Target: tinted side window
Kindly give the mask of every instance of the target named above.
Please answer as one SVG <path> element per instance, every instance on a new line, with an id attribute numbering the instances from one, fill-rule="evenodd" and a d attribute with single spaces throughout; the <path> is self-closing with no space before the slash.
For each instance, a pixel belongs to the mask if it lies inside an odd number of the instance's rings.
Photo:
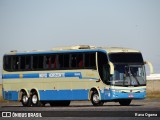
<path id="1" fill-rule="evenodd" d="M 67 54 L 61 54 L 60 56 L 59 54 L 58 61 L 58 65 L 57 65 L 59 69 L 69 69 L 70 65 L 69 59 L 71 58 L 69 56 L 71 55 Z"/>
<path id="2" fill-rule="evenodd" d="M 25 63 L 26 59 L 25 61 L 25 56 L 21 56 L 20 59 L 20 69 L 23 70 L 25 69 Z"/>
<path id="3" fill-rule="evenodd" d="M 60 53 L 62 54 L 58 54 L 34 55 L 29 54 L 27 55 L 8 55 L 4 56 L 4 63 L 3 65 L 5 70 L 11 71 L 15 71 L 26 70 L 26 71 L 31 70 L 49 70 L 60 69 L 58 70 L 67 69 L 95 69 L 96 67 L 96 57 L 95 53 Z"/>
<path id="4" fill-rule="evenodd" d="M 47 69 L 57 69 L 57 55 L 48 55 L 44 57 L 44 68 Z"/>
<path id="5" fill-rule="evenodd" d="M 38 59 L 38 69 L 43 69 L 44 61 L 44 57 L 43 56 L 39 56 Z"/>
<path id="6" fill-rule="evenodd" d="M 37 69 L 38 67 L 38 56 L 33 56 L 33 69 Z"/>
<path id="7" fill-rule="evenodd" d="M 12 69 L 16 71 L 19 70 L 20 65 L 19 56 L 13 56 L 12 59 Z"/>
<path id="8" fill-rule="evenodd" d="M 36 69 L 34 70 L 39 69 L 43 69 L 44 61 L 44 57 L 42 56 L 33 56 L 33 69 Z"/>
<path id="9" fill-rule="evenodd" d="M 64 58 L 63 54 L 62 54 L 58 56 L 58 68 L 60 69 L 64 68 Z"/>
<path id="10" fill-rule="evenodd" d="M 95 70 L 96 66 L 96 58 L 95 53 L 86 53 L 85 56 L 85 67 L 88 68 L 94 68 Z"/>
<path id="11" fill-rule="evenodd" d="M 64 68 L 69 68 L 70 65 L 68 64 L 70 63 L 69 60 L 70 59 L 69 54 L 64 54 Z"/>
<path id="12" fill-rule="evenodd" d="M 83 68 L 84 67 L 84 63 L 83 54 L 79 53 L 77 54 L 72 54 L 71 57 L 71 67 L 74 68 Z"/>
<path id="13" fill-rule="evenodd" d="M 32 63 L 31 65 L 32 61 L 31 63 L 32 59 L 31 60 L 32 56 L 26 56 L 25 61 L 25 70 L 31 70 L 32 66 L 31 67 Z"/>
<path id="14" fill-rule="evenodd" d="M 4 70 L 9 70 L 9 72 L 12 68 L 11 67 L 12 57 L 10 56 L 4 56 L 4 61 L 3 59 L 4 63 L 4 66 L 3 64 Z"/>

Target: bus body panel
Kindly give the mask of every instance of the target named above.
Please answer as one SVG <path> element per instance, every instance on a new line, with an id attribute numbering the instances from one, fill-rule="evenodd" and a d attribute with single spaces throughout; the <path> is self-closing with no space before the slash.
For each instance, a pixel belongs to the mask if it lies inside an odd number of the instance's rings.
<path id="1" fill-rule="evenodd" d="M 38 71 L 28 72 L 22 72 L 19 74 L 15 73 L 9 74 L 9 71 L 7 74 L 3 74 L 3 85 L 5 89 L 4 90 L 4 99 L 13 100 L 18 100 L 18 93 L 21 89 L 25 89 L 24 88 L 28 90 L 28 92 L 32 89 L 37 88 L 40 95 L 40 100 L 88 100 L 89 93 L 90 89 L 94 86 L 96 86 L 104 88 L 106 86 L 101 82 L 96 82 L 98 79 L 98 75 L 96 70 L 81 70 L 81 72 L 78 71 L 80 70 L 73 70 L 69 72 L 64 71 L 58 72 L 60 71 L 48 71 L 36 73 Z M 12 93 L 17 94 L 15 98 L 10 98 L 9 99 L 8 94 L 14 94 Z"/>

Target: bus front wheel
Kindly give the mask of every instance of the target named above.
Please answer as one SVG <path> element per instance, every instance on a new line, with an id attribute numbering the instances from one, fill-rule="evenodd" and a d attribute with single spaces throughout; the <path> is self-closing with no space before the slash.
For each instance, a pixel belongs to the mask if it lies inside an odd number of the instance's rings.
<path id="1" fill-rule="evenodd" d="M 121 106 L 129 106 L 132 100 L 130 99 L 123 99 L 125 100 L 120 100 L 119 103 Z"/>
<path id="2" fill-rule="evenodd" d="M 105 103 L 103 101 L 99 100 L 99 95 L 97 91 L 93 91 L 91 95 L 91 101 L 94 106 L 101 106 Z"/>
<path id="3" fill-rule="evenodd" d="M 30 97 L 28 97 L 26 92 L 23 92 L 22 95 L 21 102 L 24 107 L 28 107 L 31 106 L 31 102 Z"/>

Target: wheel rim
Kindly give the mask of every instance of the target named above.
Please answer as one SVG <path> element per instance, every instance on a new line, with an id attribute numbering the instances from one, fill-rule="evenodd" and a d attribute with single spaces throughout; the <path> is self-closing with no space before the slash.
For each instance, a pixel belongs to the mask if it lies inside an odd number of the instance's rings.
<path id="1" fill-rule="evenodd" d="M 93 100 L 96 104 L 97 103 L 99 102 L 99 98 L 98 94 L 94 94 L 93 96 Z"/>
<path id="2" fill-rule="evenodd" d="M 26 104 L 28 101 L 28 97 L 25 95 L 24 95 L 22 100 L 24 101 L 22 102 Z"/>
<path id="3" fill-rule="evenodd" d="M 38 99 L 37 96 L 38 95 L 33 95 L 32 98 L 32 103 L 35 104 L 36 104 Z"/>

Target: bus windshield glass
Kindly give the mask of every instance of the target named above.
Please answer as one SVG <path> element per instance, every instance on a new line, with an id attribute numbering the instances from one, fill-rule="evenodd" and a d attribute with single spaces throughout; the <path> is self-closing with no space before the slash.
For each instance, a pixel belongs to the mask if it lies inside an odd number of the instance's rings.
<path id="1" fill-rule="evenodd" d="M 145 86 L 146 84 L 145 71 L 143 59 L 141 53 L 112 53 L 108 55 L 110 60 L 114 65 L 114 73 L 110 80 L 111 84 L 111 85 L 120 86 Z"/>
<path id="2" fill-rule="evenodd" d="M 146 84 L 145 73 L 144 66 L 142 65 L 132 65 L 124 64 L 118 65 L 120 64 L 115 64 L 114 67 L 115 67 L 115 71 L 113 76 L 111 78 L 111 84 L 117 86 L 145 86 Z"/>

